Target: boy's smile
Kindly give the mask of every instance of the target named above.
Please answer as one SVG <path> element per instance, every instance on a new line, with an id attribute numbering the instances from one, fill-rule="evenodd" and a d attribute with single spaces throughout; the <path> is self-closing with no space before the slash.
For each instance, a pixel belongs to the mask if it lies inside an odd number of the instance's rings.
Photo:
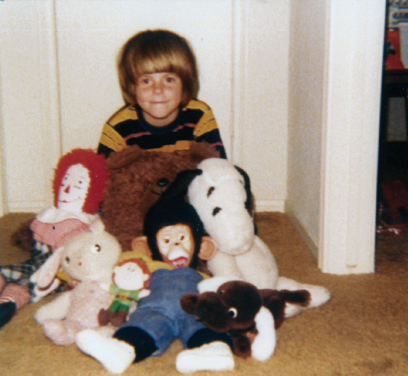
<path id="1" fill-rule="evenodd" d="M 182 82 L 180 78 L 177 74 L 169 72 L 161 72 L 157 73 L 152 73 L 144 74 L 138 78 L 136 86 L 136 97 L 137 103 L 141 108 L 146 121 L 152 125 L 158 127 L 162 127 L 168 125 L 177 118 L 182 98 L 183 92 Z"/>

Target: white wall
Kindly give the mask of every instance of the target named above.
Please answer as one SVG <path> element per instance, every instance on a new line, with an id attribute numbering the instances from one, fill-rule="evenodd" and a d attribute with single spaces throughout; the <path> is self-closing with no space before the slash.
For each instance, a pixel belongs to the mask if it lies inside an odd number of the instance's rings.
<path id="1" fill-rule="evenodd" d="M 51 186 L 50 181 L 53 168 L 60 155 L 60 132 L 55 49 L 54 14 L 51 0 L 42 1 L 12 1 L 0 2 L 0 111 L 2 178 L 2 190 L 3 212 L 14 211 L 30 211 L 42 208 L 51 202 Z"/>
<path id="2" fill-rule="evenodd" d="M 291 31 L 290 48 L 290 68 L 289 125 L 288 198 L 286 209 L 301 225 L 310 238 L 315 248 L 319 241 L 320 189 L 320 172 L 322 161 L 322 140 L 324 88 L 324 78 L 327 26 L 326 24 L 326 0 L 291 1 L 291 14 L 290 27 Z"/>
<path id="3" fill-rule="evenodd" d="M 0 3 L 0 64 L 3 182 L 3 212 L 30 211 L 37 212 L 51 203 L 50 181 L 53 169 L 60 155 L 76 147 L 96 147 L 102 126 L 109 116 L 123 104 L 117 81 L 115 59 L 122 44 L 135 33 L 146 28 L 167 28 L 182 34 L 190 40 L 195 50 L 199 64 L 201 84 L 199 98 L 207 102 L 214 110 L 229 157 L 250 173 L 258 210 L 283 210 L 286 193 L 288 52 L 289 38 L 289 1 L 217 0 L 98 0 L 13 0 Z"/>
<path id="4" fill-rule="evenodd" d="M 291 25 L 289 139 L 288 196 L 285 208 L 318 258 L 319 267 L 325 272 L 343 274 L 374 272 L 376 202 L 376 184 L 382 63 L 385 11 L 385 0 L 308 0 L 300 1 L 292 0 L 291 5 Z"/>

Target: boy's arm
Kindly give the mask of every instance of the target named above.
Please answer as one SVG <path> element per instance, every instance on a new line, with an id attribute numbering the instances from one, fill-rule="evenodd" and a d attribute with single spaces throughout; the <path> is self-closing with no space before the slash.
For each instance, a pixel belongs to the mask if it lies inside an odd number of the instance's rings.
<path id="1" fill-rule="evenodd" d="M 206 142 L 213 146 L 220 154 L 220 157 L 226 159 L 226 154 L 217 123 L 213 113 L 211 109 L 206 110 L 198 122 L 194 132 L 195 137 L 197 142 Z"/>
<path id="2" fill-rule="evenodd" d="M 103 128 L 98 147 L 97 152 L 99 154 L 103 154 L 107 157 L 113 152 L 119 151 L 126 148 L 126 143 L 122 136 L 113 128 L 110 124 L 106 123 Z"/>
<path id="3" fill-rule="evenodd" d="M 117 129 L 120 129 L 120 125 L 128 121 L 134 121 L 138 119 L 138 116 L 135 108 L 129 105 L 125 105 L 116 112 L 105 124 L 102 130 L 98 148 L 98 154 L 104 154 L 107 158 L 111 152 L 119 151 L 127 147 L 126 140 L 125 142 L 124 135 Z"/>

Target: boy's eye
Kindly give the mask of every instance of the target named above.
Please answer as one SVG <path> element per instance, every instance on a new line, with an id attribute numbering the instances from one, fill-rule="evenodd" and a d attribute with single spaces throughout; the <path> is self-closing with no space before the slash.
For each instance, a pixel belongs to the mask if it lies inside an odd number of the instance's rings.
<path id="1" fill-rule="evenodd" d="M 143 77 L 138 80 L 138 84 L 142 84 L 146 85 L 150 83 L 150 79 L 145 77 Z"/>

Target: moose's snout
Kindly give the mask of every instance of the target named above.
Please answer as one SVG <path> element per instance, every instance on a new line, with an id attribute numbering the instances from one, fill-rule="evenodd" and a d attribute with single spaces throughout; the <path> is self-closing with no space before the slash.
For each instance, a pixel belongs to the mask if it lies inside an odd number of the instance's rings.
<path id="1" fill-rule="evenodd" d="M 195 315 L 197 320 L 200 321 L 204 321 L 207 317 L 207 309 L 203 306 L 198 306 L 195 311 Z"/>

